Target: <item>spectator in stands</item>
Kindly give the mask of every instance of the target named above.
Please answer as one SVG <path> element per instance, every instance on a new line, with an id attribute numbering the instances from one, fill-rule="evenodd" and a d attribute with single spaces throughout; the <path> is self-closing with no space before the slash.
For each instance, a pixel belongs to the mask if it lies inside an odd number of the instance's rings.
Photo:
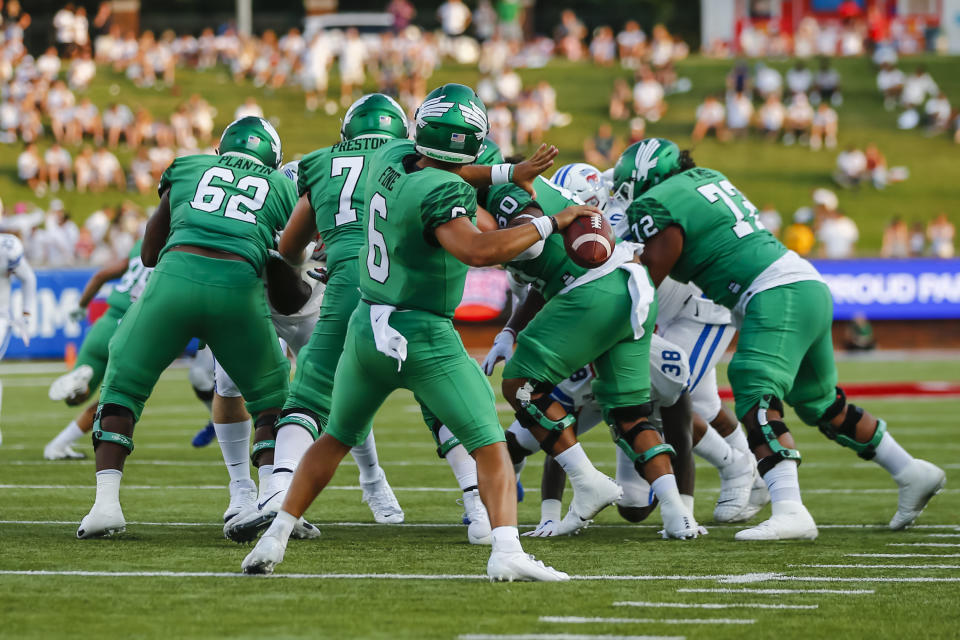
<path id="1" fill-rule="evenodd" d="M 53 26 L 55 30 L 55 37 L 60 56 L 66 58 L 72 53 L 74 38 L 74 4 L 68 3 L 53 16 Z"/>
<path id="2" fill-rule="evenodd" d="M 924 255 L 926 248 L 927 233 L 925 224 L 919 220 L 915 220 L 910 231 L 910 257 L 918 257 Z"/>
<path id="3" fill-rule="evenodd" d="M 745 62 L 740 61 L 735 64 L 733 69 L 728 73 L 725 80 L 726 86 L 728 92 L 737 92 L 750 93 L 752 90 L 752 80 L 750 76 L 749 68 Z"/>
<path id="4" fill-rule="evenodd" d="M 42 79 L 49 83 L 55 80 L 59 75 L 61 68 L 61 60 L 57 53 L 56 47 L 51 46 L 45 52 L 36 59 L 36 69 Z"/>
<path id="5" fill-rule="evenodd" d="M 662 24 L 656 24 L 652 30 L 652 35 L 649 52 L 649 56 L 650 64 L 658 76 L 657 78 L 662 84 L 664 81 L 663 77 L 658 77 L 662 70 L 668 68 L 674 59 L 676 51 L 673 39 L 666 27 Z"/>
<path id="6" fill-rule="evenodd" d="M 387 12 L 393 17 L 393 29 L 395 33 L 399 33 L 409 26 L 416 14 L 416 10 L 413 4 L 408 0 L 391 0 L 387 7 Z"/>
<path id="7" fill-rule="evenodd" d="M 548 125 L 545 121 L 543 110 L 529 91 L 523 97 L 517 106 L 515 120 L 517 145 L 526 146 L 530 144 L 540 144 L 543 139 L 543 134 Z"/>
<path id="8" fill-rule="evenodd" d="M 652 70 L 644 65 L 638 72 L 639 80 L 634 87 L 633 92 L 635 114 L 642 117 L 651 122 L 657 122 L 663 115 L 667 108 L 664 98 L 665 93 L 662 85 L 656 79 Z"/>
<path id="9" fill-rule="evenodd" d="M 88 48 L 84 48 L 74 57 L 69 66 L 67 74 L 68 84 L 71 89 L 75 91 L 86 91 L 96 74 L 96 65 Z"/>
<path id="10" fill-rule="evenodd" d="M 577 61 L 583 57 L 583 41 L 587 34 L 586 28 L 571 9 L 564 9 L 561 14 L 561 23 L 554 29 L 554 38 L 557 48 L 568 60 Z"/>
<path id="11" fill-rule="evenodd" d="M 102 122 L 106 137 L 107 146 L 112 149 L 117 147 L 123 135 L 128 145 L 131 145 L 131 128 L 134 123 L 134 117 L 132 112 L 126 105 L 115 103 L 111 103 L 103 114 Z"/>
<path id="12" fill-rule="evenodd" d="M 924 120 L 927 127 L 927 133 L 930 135 L 936 135 L 947 131 L 950 125 L 951 120 L 951 116 L 953 112 L 949 101 L 945 93 L 941 90 L 937 96 L 928 100 L 924 107 L 925 116 Z"/>
<path id="13" fill-rule="evenodd" d="M 248 96 L 243 103 L 236 108 L 234 114 L 234 120 L 249 116 L 262 118 L 264 115 L 262 108 L 258 104 L 254 96 Z"/>
<path id="14" fill-rule="evenodd" d="M 867 164 L 865 153 L 851 144 L 837 156 L 834 178 L 837 183 L 845 188 L 849 188 L 858 187 L 862 181 L 868 177 Z"/>
<path id="15" fill-rule="evenodd" d="M 631 69 L 637 69 L 640 65 L 645 52 L 646 42 L 646 35 L 635 20 L 630 20 L 625 24 L 624 29 L 617 36 L 617 43 L 619 56 L 621 64 L 624 68 Z"/>
<path id="16" fill-rule="evenodd" d="M 810 146 L 812 150 L 819 150 L 825 145 L 827 149 L 835 149 L 837 144 L 838 124 L 838 117 L 837 112 L 825 101 L 819 104 L 813 118 L 811 131 Z"/>
<path id="17" fill-rule="evenodd" d="M 893 110 L 900 99 L 904 87 L 905 77 L 902 71 L 896 68 L 890 63 L 885 63 L 878 72 L 876 81 L 878 89 L 883 96 L 884 104 L 884 108 L 888 111 Z"/>
<path id="18" fill-rule="evenodd" d="M 584 157 L 586 162 L 603 170 L 614 165 L 622 152 L 623 146 L 619 139 L 614 135 L 610 124 L 605 122 L 600 124 L 595 135 L 586 139 L 584 143 Z"/>
<path id="19" fill-rule="evenodd" d="M 12 144 L 17 140 L 20 121 L 20 108 L 16 100 L 13 95 L 8 95 L 2 104 L 0 104 L 0 142 L 7 144 Z"/>
<path id="20" fill-rule="evenodd" d="M 715 94 L 710 94 L 705 99 L 703 103 L 697 107 L 695 125 L 691 137 L 692 142 L 695 146 L 712 130 L 719 141 L 725 141 L 730 137 L 726 127 L 726 110 Z"/>
<path id="21" fill-rule="evenodd" d="M 73 180 L 72 159 L 68 151 L 62 147 L 59 143 L 54 142 L 45 152 L 43 157 L 48 186 L 53 193 L 58 192 L 62 185 L 68 190 L 72 190 L 74 186 Z"/>
<path id="22" fill-rule="evenodd" d="M 18 178 L 34 191 L 35 194 L 39 197 L 46 193 L 45 170 L 42 159 L 35 142 L 30 142 L 25 147 L 18 157 L 17 162 Z"/>
<path id="23" fill-rule="evenodd" d="M 779 237 L 782 225 L 782 217 L 773 204 L 767 203 L 760 209 L 758 216 L 761 223 L 774 236 Z"/>
<path id="24" fill-rule="evenodd" d="M 611 119 L 616 120 L 627 120 L 631 114 L 631 110 L 629 105 L 632 100 L 632 94 L 628 82 L 623 78 L 619 77 L 614 80 L 614 87 L 609 102 L 609 114 Z"/>
<path id="25" fill-rule="evenodd" d="M 746 135 L 754 114 L 754 108 L 751 100 L 745 93 L 735 93 L 733 94 L 728 94 L 726 107 L 727 115 L 727 127 L 731 136 L 735 138 L 740 138 Z"/>
<path id="26" fill-rule="evenodd" d="M 939 213 L 927 227 L 927 237 L 930 242 L 930 247 L 931 253 L 934 257 L 947 259 L 954 257 L 955 253 L 954 239 L 956 231 L 954 226 L 948 219 L 945 213 Z"/>
<path id="27" fill-rule="evenodd" d="M 147 147 L 140 147 L 131 163 L 130 170 L 130 175 L 133 185 L 137 192 L 143 195 L 151 193 L 155 186 L 152 171 L 152 164 L 149 157 L 149 153 Z"/>
<path id="28" fill-rule="evenodd" d="M 783 235 L 783 242 L 786 247 L 802 256 L 806 256 L 810 254 L 815 244 L 815 236 L 811 224 L 813 220 L 813 211 L 808 207 L 802 207 L 794 213 L 792 224 L 785 229 Z"/>
<path id="29" fill-rule="evenodd" d="M 521 40 L 523 35 L 521 25 L 522 4 L 520 0 L 497 0 L 495 7 L 497 13 L 499 25 L 499 32 L 506 41 L 516 41 Z"/>
<path id="30" fill-rule="evenodd" d="M 630 119 L 629 124 L 629 133 L 627 145 L 629 145 L 642 140 L 646 137 L 646 121 L 641 117 L 635 117 Z"/>
<path id="31" fill-rule="evenodd" d="M 440 21 L 443 32 L 449 37 L 462 36 L 467 29 L 471 21 L 472 15 L 471 10 L 466 6 L 462 0 L 447 0 L 437 9 L 437 15 Z"/>
<path id="32" fill-rule="evenodd" d="M 332 55 L 330 44 L 323 31 L 319 31 L 313 38 L 303 54 L 300 73 L 302 86 L 305 93 L 305 105 L 308 111 L 316 111 L 320 104 L 325 101 L 328 87 L 329 69 L 331 65 Z"/>
<path id="33" fill-rule="evenodd" d="M 341 106 L 349 106 L 354 100 L 354 89 L 361 89 L 365 78 L 365 65 L 368 55 L 366 46 L 359 36 L 359 32 L 354 28 L 349 28 L 346 33 L 346 39 L 342 44 L 339 59 L 339 69 L 341 77 Z"/>
<path id="34" fill-rule="evenodd" d="M 758 111 L 758 122 L 760 130 L 763 132 L 767 140 L 774 141 L 778 138 L 785 122 L 786 110 L 779 97 L 775 95 L 770 95 Z"/>
<path id="35" fill-rule="evenodd" d="M 905 109 L 918 109 L 924 104 L 928 97 L 932 97 L 939 94 L 939 88 L 923 65 L 918 65 L 913 73 L 906 77 L 903 83 L 903 88 L 901 94 L 901 103 Z"/>
<path id="36" fill-rule="evenodd" d="M 83 146 L 82 150 L 76 157 L 74 161 L 74 173 L 77 192 L 85 193 L 93 187 L 95 180 L 95 172 L 93 160 L 93 147 L 88 144 Z M 140 151 L 146 152 L 146 147 L 140 147 Z"/>
<path id="37" fill-rule="evenodd" d="M 793 67 L 786 72 L 786 85 L 787 89 L 790 94 L 798 93 L 806 93 L 810 90 L 813 80 L 813 76 L 803 60 L 798 59 Z"/>
<path id="38" fill-rule="evenodd" d="M 76 8 L 73 18 L 73 37 L 72 37 L 74 52 L 83 51 L 89 47 L 89 25 L 86 12 L 86 8 L 81 5 Z"/>
<path id="39" fill-rule="evenodd" d="M 830 259 L 844 259 L 853 257 L 856 243 L 859 238 L 859 231 L 854 221 L 838 210 L 833 210 L 828 213 L 826 218 L 822 222 L 816 234 L 817 239 L 820 244 L 823 257 Z"/>
<path id="40" fill-rule="evenodd" d="M 601 66 L 610 66 L 615 62 L 617 48 L 613 30 L 608 26 L 601 26 L 594 30 L 592 40 L 589 47 L 591 58 L 594 64 Z"/>
<path id="41" fill-rule="evenodd" d="M 499 147 L 504 156 L 508 156 L 513 154 L 513 115 L 505 101 L 499 99 L 488 112 L 488 120 L 490 127 L 490 136 Z"/>
<path id="42" fill-rule="evenodd" d="M 823 101 L 829 101 L 832 105 L 836 107 L 841 105 L 843 100 L 840 86 L 841 80 L 840 75 L 835 69 L 831 67 L 830 62 L 827 58 L 821 58 L 820 63 L 820 67 L 814 78 L 814 90 L 811 95 L 811 100 L 817 104 Z"/>
<path id="43" fill-rule="evenodd" d="M 894 216 L 891 221 L 884 230 L 882 239 L 881 256 L 892 258 L 904 258 L 910 256 L 910 232 L 909 228 L 903 219 L 899 216 Z"/>
<path id="44" fill-rule="evenodd" d="M 780 95 L 782 91 L 782 77 L 779 72 L 775 69 L 766 65 L 761 62 L 756 62 L 756 68 L 754 85 L 758 100 L 764 100 L 771 95 Z"/>
<path id="45" fill-rule="evenodd" d="M 884 188 L 887 184 L 891 175 L 888 169 L 887 162 L 885 157 L 875 144 L 868 144 L 864 151 L 864 155 L 866 163 L 866 171 L 869 176 L 874 187 L 879 190 Z"/>
<path id="46" fill-rule="evenodd" d="M 497 15 L 490 0 L 479 0 L 473 15 L 473 24 L 476 37 L 481 41 L 485 41 L 491 38 L 495 33 L 497 26 Z"/>
<path id="47" fill-rule="evenodd" d="M 92 161 L 94 171 L 93 180 L 93 190 L 98 192 L 112 186 L 119 190 L 125 189 L 126 183 L 123 170 L 118 160 L 115 155 L 105 148 L 100 148 L 93 154 Z"/>
<path id="48" fill-rule="evenodd" d="M 798 93 L 793 95 L 785 111 L 783 143 L 788 146 L 798 142 L 803 145 L 807 144 L 813 121 L 814 113 L 806 94 Z"/>
<path id="49" fill-rule="evenodd" d="M 853 315 L 851 322 L 846 327 L 845 332 L 844 347 L 849 351 L 868 351 L 874 349 L 876 346 L 873 329 L 866 317 L 861 311 Z"/>
<path id="50" fill-rule="evenodd" d="M 73 124 L 75 128 L 73 135 L 70 135 L 71 143 L 78 144 L 83 137 L 92 137 L 97 145 L 103 144 L 104 135 L 102 120 L 98 108 L 94 105 L 89 96 L 83 96 L 74 110 Z"/>

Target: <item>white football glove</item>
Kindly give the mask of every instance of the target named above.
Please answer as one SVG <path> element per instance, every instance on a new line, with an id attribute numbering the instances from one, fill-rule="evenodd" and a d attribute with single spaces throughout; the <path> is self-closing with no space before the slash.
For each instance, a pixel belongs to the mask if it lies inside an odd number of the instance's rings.
<path id="1" fill-rule="evenodd" d="M 561 519 L 561 510 L 562 506 L 559 500 L 550 499 L 542 500 L 541 509 L 542 514 L 541 521 L 534 530 L 525 532 L 521 535 L 532 537 L 553 537 L 559 535 L 558 530 Z"/>
<path id="2" fill-rule="evenodd" d="M 491 376 L 497 363 L 502 360 L 506 363 L 512 357 L 516 336 L 513 330 L 505 327 L 495 338 L 493 345 L 482 363 L 482 367 L 486 375 Z"/>
<path id="3" fill-rule="evenodd" d="M 13 333 L 19 337 L 24 344 L 25 347 L 29 347 L 30 343 L 29 314 L 25 314 L 19 319 L 15 319 L 12 324 Z"/>
<path id="4" fill-rule="evenodd" d="M 74 322 L 79 323 L 87 316 L 87 308 L 79 306 L 69 312 L 69 319 Z"/>

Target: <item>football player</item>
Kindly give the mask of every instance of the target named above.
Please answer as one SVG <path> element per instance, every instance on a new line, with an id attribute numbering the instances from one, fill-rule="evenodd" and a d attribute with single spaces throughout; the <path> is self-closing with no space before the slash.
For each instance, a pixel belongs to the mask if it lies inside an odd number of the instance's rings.
<path id="1" fill-rule="evenodd" d="M 492 549 L 486 572 L 493 580 L 568 580 L 568 575 L 547 567 L 522 551 L 516 524 L 516 485 L 496 411 L 493 392 L 476 362 L 469 357 L 451 320 L 462 295 L 468 265 L 487 266 L 505 262 L 579 217 L 597 212 L 591 207 L 570 207 L 553 218 L 507 230 L 480 232 L 473 223 L 477 206 L 476 191 L 463 176 L 481 184 L 500 181 L 527 182 L 552 163 L 556 149 L 536 154 L 526 166 L 468 167 L 476 158 L 488 129 L 486 109 L 473 89 L 452 83 L 431 91 L 416 113 L 415 141 L 389 140 L 371 157 L 363 207 L 367 231 L 360 266 L 360 300 L 352 315 L 338 367 L 327 426 L 301 459 L 279 514 L 241 565 L 247 573 L 268 573 L 281 561 L 293 524 L 328 483 L 344 455 L 367 436 L 374 413 L 395 388 L 409 388 L 448 427 L 478 462 L 479 489 L 492 523 Z"/>
<path id="2" fill-rule="evenodd" d="M 356 101 L 347 111 L 342 122 L 340 143 L 317 150 L 303 157 L 298 166 L 297 189 L 300 197 L 279 242 L 279 253 L 289 262 L 298 266 L 303 262 L 305 249 L 319 234 L 326 250 L 323 302 L 306 346 L 298 350 L 296 372 L 277 424 L 275 464 L 266 489 L 261 486 L 262 500 L 225 529 L 225 535 L 238 542 L 252 540 L 258 532 L 267 527 L 280 509 L 295 470 L 304 453 L 324 429 L 328 419 L 336 366 L 342 352 L 349 319 L 359 300 L 359 256 L 364 240 L 365 232 L 361 217 L 371 156 L 389 140 L 407 137 L 408 125 L 404 110 L 391 98 L 382 94 L 368 94 Z M 363 499 L 373 510 L 376 521 L 382 523 L 403 523 L 404 514 L 379 464 L 372 430 L 352 451 L 359 470 Z"/>
<path id="3" fill-rule="evenodd" d="M 0 360 L 5 353 L 12 333 L 16 331 L 27 347 L 29 346 L 30 322 L 36 311 L 36 276 L 24 256 L 24 248 L 19 238 L 11 234 L 0 234 Z M 11 304 L 11 276 L 15 276 L 20 281 L 22 290 L 22 303 L 19 317 L 15 317 L 14 310 Z M 0 383 L 0 404 L 2 404 L 2 383 Z M 0 444 L 2 444 L 2 434 L 0 434 Z"/>
<path id="4" fill-rule="evenodd" d="M 945 472 L 931 463 L 911 457 L 888 432 L 886 423 L 848 401 L 838 384 L 832 344 L 832 296 L 822 277 L 810 263 L 785 247 L 759 223 L 756 207 L 720 172 L 696 166 L 690 155 L 668 139 L 650 138 L 631 145 L 619 159 L 614 171 L 615 195 L 629 204 L 626 218 L 635 235 L 646 242 L 642 257 L 657 285 L 669 275 L 682 282 L 694 282 L 710 299 L 731 309 L 740 332 L 737 350 L 727 372 L 734 392 L 736 415 L 746 426 L 749 444 L 758 460 L 758 469 L 767 484 L 773 505 L 771 519 L 737 533 L 736 540 L 816 539 L 818 527 L 801 500 L 797 470 L 801 458 L 784 420 L 784 402 L 792 406 L 802 421 L 818 427 L 824 435 L 887 470 L 899 486 L 898 508 L 889 525 L 895 531 L 910 525 L 945 483 Z"/>
<path id="5" fill-rule="evenodd" d="M 110 343 L 108 362 L 94 425 L 97 478 L 96 501 L 77 529 L 78 539 L 111 534 L 126 528 L 118 496 L 124 460 L 133 449 L 133 428 L 160 374 L 195 336 L 207 344 L 242 392 L 248 412 L 256 417 L 256 441 L 272 439 L 273 425 L 287 392 L 289 368 L 270 320 L 261 278 L 275 234 L 283 228 L 296 201 L 295 186 L 277 171 L 282 159 L 281 141 L 273 125 L 259 117 L 243 117 L 230 124 L 222 133 L 217 155 L 194 155 L 177 158 L 164 173 L 159 186 L 160 204 L 148 222 L 141 249 L 142 263 L 154 270 L 140 299 L 129 309 Z M 259 450 L 255 464 L 272 464 L 273 449 Z"/>

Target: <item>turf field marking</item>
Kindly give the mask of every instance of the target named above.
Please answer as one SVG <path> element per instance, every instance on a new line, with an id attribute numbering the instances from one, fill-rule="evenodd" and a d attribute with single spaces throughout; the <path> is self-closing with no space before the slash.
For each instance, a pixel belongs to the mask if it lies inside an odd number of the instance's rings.
<path id="1" fill-rule="evenodd" d="M 603 635 L 569 634 L 465 634 L 457 636 L 458 640 L 686 640 L 685 636 L 667 636 L 631 635 L 627 636 L 621 635 Z"/>
<path id="2" fill-rule="evenodd" d="M 747 625 L 756 623 L 754 619 L 709 618 L 705 619 L 667 618 L 663 619 L 651 618 L 616 618 L 594 617 L 564 616 L 540 616 L 539 622 L 585 624 L 593 623 L 630 624 L 654 624 L 683 625 L 687 624 L 698 625 L 721 625 L 725 624 L 738 625 Z"/>
<path id="3" fill-rule="evenodd" d="M 960 558 L 960 554 L 939 554 L 931 553 L 927 554 L 923 553 L 894 553 L 890 554 L 880 553 L 849 553 L 844 555 L 847 557 L 874 558 Z"/>
<path id="4" fill-rule="evenodd" d="M 855 583 L 878 582 L 903 583 L 952 582 L 960 582 L 960 577 L 889 577 L 885 576 L 881 577 L 829 577 L 807 576 L 780 576 L 774 579 L 780 581 L 817 582 L 836 582 Z"/>
<path id="5" fill-rule="evenodd" d="M 743 603 L 677 603 L 655 602 L 629 601 L 613 602 L 613 606 L 623 606 L 653 608 L 691 608 L 714 609 L 741 608 L 780 609 L 816 609 L 820 606 L 816 604 L 803 605 L 797 604 Z"/>
<path id="6" fill-rule="evenodd" d="M 746 588 L 679 588 L 675 591 L 679 593 L 705 593 L 728 594 L 751 594 L 774 595 L 799 594 L 827 594 L 850 595 L 865 595 L 874 594 L 876 590 L 870 589 L 856 589 L 852 590 L 834 589 L 778 589 L 774 588 L 768 589 Z"/>
<path id="7" fill-rule="evenodd" d="M 902 569 L 906 570 L 923 569 L 960 569 L 960 565 L 926 564 L 911 565 L 889 564 L 791 564 L 790 567 L 814 568 L 862 569 Z"/>
<path id="8" fill-rule="evenodd" d="M 945 533 L 947 534 L 939 533 L 934 533 L 932 534 L 927 534 L 927 537 L 944 538 L 960 538 L 960 533 Z"/>
<path id="9" fill-rule="evenodd" d="M 887 543 L 887 546 L 898 546 L 921 547 L 953 548 L 957 548 L 960 547 L 960 543 L 944 543 L 922 542 L 913 542 L 911 543 Z"/>

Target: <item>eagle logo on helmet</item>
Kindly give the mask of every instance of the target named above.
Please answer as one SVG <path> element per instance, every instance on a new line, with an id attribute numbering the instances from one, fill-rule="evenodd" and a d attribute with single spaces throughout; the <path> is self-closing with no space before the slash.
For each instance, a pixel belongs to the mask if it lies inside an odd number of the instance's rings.
<path id="1" fill-rule="evenodd" d="M 660 147 L 660 141 L 657 139 L 651 139 L 642 143 L 636 154 L 636 179 L 642 181 L 647 179 L 649 171 L 656 168 L 658 160 L 653 156 Z"/>
<path id="2" fill-rule="evenodd" d="M 468 105 L 463 104 L 459 104 L 460 111 L 465 121 L 469 124 L 479 129 L 475 134 L 478 140 L 482 140 L 485 137 L 488 130 L 488 124 L 487 117 L 483 109 L 477 105 L 471 100 Z"/>
<path id="3" fill-rule="evenodd" d="M 438 118 L 443 116 L 453 107 L 455 103 L 448 101 L 444 101 L 445 95 L 440 96 L 424 101 L 416 113 L 416 123 L 418 127 L 424 127 L 427 125 L 426 118 Z"/>

